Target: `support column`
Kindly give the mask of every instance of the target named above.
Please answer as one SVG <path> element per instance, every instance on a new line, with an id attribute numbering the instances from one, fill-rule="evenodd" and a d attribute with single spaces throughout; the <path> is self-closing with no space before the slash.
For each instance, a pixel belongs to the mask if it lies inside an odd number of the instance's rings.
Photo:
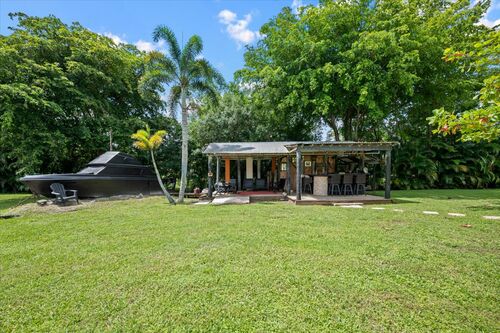
<path id="1" fill-rule="evenodd" d="M 261 177 L 261 161 L 259 158 L 257 161 L 257 178 L 260 179 Z"/>
<path id="2" fill-rule="evenodd" d="M 390 200 L 391 194 L 390 195 L 391 190 L 391 150 L 387 150 L 385 153 L 385 198 Z"/>
<path id="3" fill-rule="evenodd" d="M 230 182 L 230 159 L 225 159 L 225 180 L 226 184 L 229 184 Z"/>
<path id="4" fill-rule="evenodd" d="M 247 157 L 246 160 L 246 179 L 253 179 L 253 161 L 252 157 Z"/>
<path id="5" fill-rule="evenodd" d="M 287 168 L 286 191 L 289 196 L 291 193 L 291 159 L 290 155 L 287 155 Z"/>
<path id="6" fill-rule="evenodd" d="M 296 188 L 297 186 L 296 193 L 296 200 L 301 200 L 302 190 L 302 157 L 301 152 L 298 147 L 296 153 Z"/>
<path id="7" fill-rule="evenodd" d="M 217 156 L 216 165 L 216 184 L 218 184 L 220 180 L 220 158 L 221 157 Z"/>
<path id="8" fill-rule="evenodd" d="M 212 156 L 208 156 L 208 197 L 211 198 L 212 198 L 212 170 L 211 166 L 212 162 Z"/>
<path id="9" fill-rule="evenodd" d="M 277 181 L 276 176 L 276 157 L 273 157 L 271 161 L 271 181 L 273 192 L 275 189 L 275 185 Z"/>
<path id="10" fill-rule="evenodd" d="M 241 170 L 240 159 L 238 159 L 236 160 L 237 164 L 237 190 L 241 191 L 242 190 L 241 175 Z"/>

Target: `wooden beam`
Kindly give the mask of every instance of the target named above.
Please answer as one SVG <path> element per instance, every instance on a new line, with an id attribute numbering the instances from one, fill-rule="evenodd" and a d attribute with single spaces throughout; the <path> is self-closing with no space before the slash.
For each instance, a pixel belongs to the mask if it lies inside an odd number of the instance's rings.
<path id="1" fill-rule="evenodd" d="M 286 187 L 286 191 L 289 196 L 291 193 L 291 159 L 290 155 L 287 155 L 287 164 L 286 168 L 287 172 Z"/>
<path id="2" fill-rule="evenodd" d="M 225 180 L 226 184 L 229 184 L 230 182 L 230 159 L 225 158 Z"/>
<path id="3" fill-rule="evenodd" d="M 300 149 L 297 149 L 296 154 L 296 200 L 301 200 L 302 190 L 302 155 Z"/>
<path id="4" fill-rule="evenodd" d="M 238 182 L 237 186 L 237 190 L 242 190 L 241 184 L 242 186 L 241 177 L 241 168 L 240 159 L 237 159 L 237 182 Z"/>
<path id="5" fill-rule="evenodd" d="M 212 156 L 208 156 L 208 197 L 211 198 L 212 198 L 212 167 L 211 169 L 212 161 Z"/>
<path id="6" fill-rule="evenodd" d="M 218 184 L 220 180 L 220 161 L 221 157 L 219 156 L 217 156 L 216 165 L 216 184 Z"/>
<path id="7" fill-rule="evenodd" d="M 391 152 L 392 151 L 388 150 L 385 153 L 385 198 L 390 200 L 391 194 Z"/>

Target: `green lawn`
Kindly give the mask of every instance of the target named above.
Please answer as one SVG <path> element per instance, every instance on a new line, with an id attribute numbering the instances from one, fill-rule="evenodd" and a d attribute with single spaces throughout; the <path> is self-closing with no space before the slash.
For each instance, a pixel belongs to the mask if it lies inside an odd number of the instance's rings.
<path id="1" fill-rule="evenodd" d="M 347 331 L 351 332 L 480 331 L 500 331 L 500 221 L 483 219 L 481 215 L 500 215 L 500 190 L 436 190 L 432 191 L 393 192 L 399 203 L 382 210 L 311 206 L 295 206 L 284 203 L 266 203 L 241 206 L 168 206 L 162 198 L 99 203 L 78 211 L 55 214 L 41 214 L 0 221 L 0 331 L 251 331 Z M 0 209 L 12 204 L 8 196 L 0 196 Z M 440 216 L 422 215 L 421 210 L 437 210 Z M 466 213 L 466 217 L 446 217 L 446 212 Z"/>

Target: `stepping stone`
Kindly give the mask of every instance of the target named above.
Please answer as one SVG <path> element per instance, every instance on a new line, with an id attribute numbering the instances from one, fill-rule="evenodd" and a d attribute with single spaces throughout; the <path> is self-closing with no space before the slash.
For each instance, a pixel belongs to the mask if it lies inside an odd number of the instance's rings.
<path id="1" fill-rule="evenodd" d="M 485 219 L 496 220 L 500 220 L 500 216 L 481 216 Z"/>
<path id="2" fill-rule="evenodd" d="M 400 209 L 393 209 L 393 211 L 398 212 L 404 212 L 404 210 Z"/>
<path id="3" fill-rule="evenodd" d="M 196 205 L 205 205 L 210 204 L 210 201 L 208 200 L 203 200 L 199 201 L 193 204 Z"/>
<path id="4" fill-rule="evenodd" d="M 348 208 L 363 208 L 363 206 L 361 205 L 339 205 L 339 207 Z"/>
<path id="5" fill-rule="evenodd" d="M 248 196 L 229 196 L 227 197 L 218 197 L 214 199 L 213 198 L 212 204 L 216 205 L 233 204 L 249 204 L 250 202 L 250 197 Z"/>
<path id="6" fill-rule="evenodd" d="M 424 211 L 421 213 L 428 215 L 439 215 L 439 212 L 433 211 Z"/>
<path id="7" fill-rule="evenodd" d="M 373 207 L 370 209 L 377 210 L 385 210 L 385 208 L 383 207 Z"/>
<path id="8" fill-rule="evenodd" d="M 460 213 L 459 213 L 449 213 L 446 215 L 457 217 L 463 217 L 467 215 Z"/>

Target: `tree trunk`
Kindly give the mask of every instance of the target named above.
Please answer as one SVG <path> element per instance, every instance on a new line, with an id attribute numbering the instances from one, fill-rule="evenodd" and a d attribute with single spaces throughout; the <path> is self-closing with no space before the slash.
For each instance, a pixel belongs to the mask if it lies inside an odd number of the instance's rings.
<path id="1" fill-rule="evenodd" d="M 335 141 L 340 141 L 339 129 L 338 128 L 336 121 L 336 117 L 332 115 L 333 116 L 327 117 L 325 119 L 326 123 L 331 127 L 334 133 L 334 137 Z"/>
<path id="2" fill-rule="evenodd" d="M 151 157 L 153 165 L 157 178 L 159 184 L 166 198 L 170 203 L 175 205 L 175 201 L 166 189 L 163 184 L 155 161 L 154 154 L 152 150 L 150 150 Z"/>
<path id="3" fill-rule="evenodd" d="M 186 98 L 184 92 L 182 92 L 181 99 L 181 105 L 182 119 L 181 123 L 182 133 L 181 166 L 181 178 L 178 202 L 181 203 L 184 201 L 184 197 L 185 191 L 187 184 L 188 158 L 188 113 L 186 103 Z"/>

